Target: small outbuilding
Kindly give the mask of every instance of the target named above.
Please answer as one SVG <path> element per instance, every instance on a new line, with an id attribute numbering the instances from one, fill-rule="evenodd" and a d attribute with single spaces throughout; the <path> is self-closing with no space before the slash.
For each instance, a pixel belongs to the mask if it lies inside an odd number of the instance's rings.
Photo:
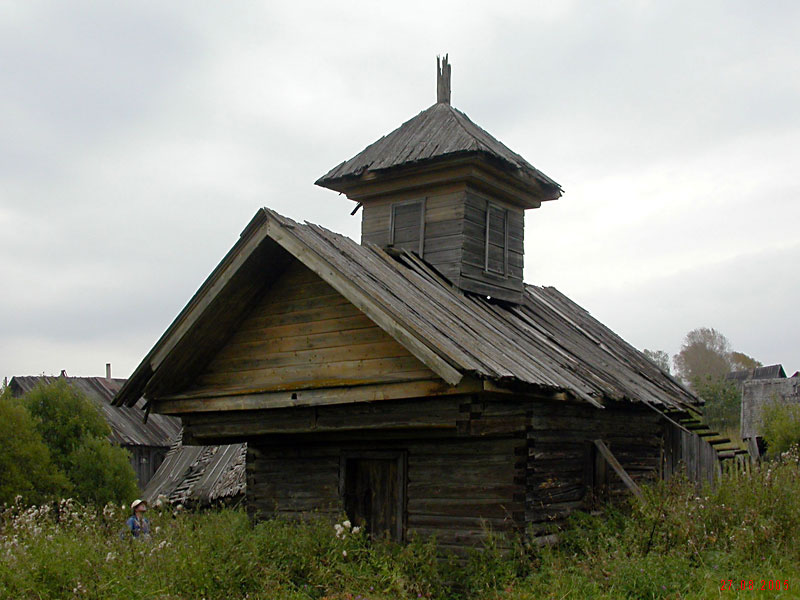
<path id="1" fill-rule="evenodd" d="M 668 477 L 685 463 L 696 480 L 713 478 L 719 470 L 717 449 L 723 440 L 695 435 L 698 399 L 647 358 L 556 289 L 523 283 L 524 212 L 561 197 L 562 187 L 450 105 L 450 67 L 445 60 L 438 68 L 438 102 L 319 179 L 316 184 L 344 194 L 363 208 L 361 244 L 316 225 L 298 223 L 266 208 L 259 210 L 229 252 L 145 358 L 117 396 L 116 404 L 133 405 L 144 394 L 154 412 L 182 418 L 184 444 L 247 444 L 247 507 L 254 517 L 346 514 L 374 534 L 405 541 L 410 535 L 435 536 L 442 546 L 458 550 L 481 542 L 486 525 L 499 532 L 524 531 L 543 536 L 565 515 L 603 498 L 637 488 L 637 482 Z M 536 261 L 548 260 L 546 248 L 538 248 Z"/>

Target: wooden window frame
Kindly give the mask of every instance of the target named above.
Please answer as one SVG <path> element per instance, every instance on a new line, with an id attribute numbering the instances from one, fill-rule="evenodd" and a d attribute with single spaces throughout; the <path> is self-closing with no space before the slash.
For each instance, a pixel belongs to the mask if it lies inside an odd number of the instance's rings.
<path id="1" fill-rule="evenodd" d="M 485 221 L 485 245 L 484 268 L 484 273 L 498 277 L 508 278 L 509 274 L 509 210 L 501 205 L 487 201 Z M 489 263 L 490 232 L 491 216 L 492 208 L 502 211 L 504 228 L 503 235 L 504 244 L 503 249 L 503 272 L 497 271 L 490 268 Z"/>
<path id="2" fill-rule="evenodd" d="M 339 478 L 339 496 L 343 507 L 345 503 L 348 460 L 357 459 L 370 459 L 393 460 L 397 461 L 397 496 L 395 500 L 395 507 L 398 512 L 397 528 L 395 532 L 397 542 L 405 542 L 407 525 L 407 476 L 408 454 L 407 450 L 343 450 L 340 455 Z"/>
<path id="3" fill-rule="evenodd" d="M 402 206 L 416 204 L 420 204 L 420 222 L 419 227 L 420 237 L 419 241 L 418 254 L 420 258 L 424 258 L 425 221 L 426 205 L 426 197 L 394 202 L 391 205 L 390 212 L 389 235 L 389 246 L 394 246 L 395 242 L 395 216 L 396 208 Z"/>

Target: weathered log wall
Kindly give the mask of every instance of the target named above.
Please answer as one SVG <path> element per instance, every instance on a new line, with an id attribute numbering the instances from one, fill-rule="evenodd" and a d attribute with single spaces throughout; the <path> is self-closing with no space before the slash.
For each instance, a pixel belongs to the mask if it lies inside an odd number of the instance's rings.
<path id="1" fill-rule="evenodd" d="M 343 458 L 377 453 L 402 453 L 406 472 L 402 505 L 405 536 L 435 537 L 443 548 L 457 549 L 482 543 L 487 527 L 498 532 L 530 531 L 541 535 L 574 510 L 590 508 L 594 493 L 603 488 L 611 497 L 628 492 L 619 477 L 593 453 L 593 441 L 601 438 L 633 480 L 639 483 L 659 477 L 665 424 L 660 416 L 648 408 L 614 403 L 603 410 L 582 404 L 484 395 L 366 405 L 332 406 L 305 421 L 288 420 L 283 434 L 281 420 L 300 410 L 260 411 L 246 428 L 253 435 L 248 444 L 248 507 L 254 517 L 263 518 L 279 514 L 293 518 L 319 512 L 332 518 L 344 513 L 342 482 Z M 190 427 L 201 437 L 213 434 L 205 416 Z M 422 413 L 416 418 L 412 416 L 416 405 Z"/>
<path id="2" fill-rule="evenodd" d="M 524 464 L 514 456 L 518 441 L 510 438 L 462 439 L 456 438 L 408 439 L 358 442 L 347 440 L 288 445 L 252 442 L 248 443 L 248 509 L 254 518 L 266 518 L 277 515 L 301 518 L 310 514 L 321 514 L 335 517 L 343 513 L 340 482 L 342 456 L 379 451 L 400 451 L 405 453 L 407 464 L 404 520 L 408 536 L 435 536 L 443 548 L 463 547 L 480 543 L 487 527 L 497 531 L 510 531 L 517 528 L 522 503 L 514 500 L 520 473 L 524 471 Z"/>
<path id="3" fill-rule="evenodd" d="M 659 477 L 663 443 L 664 423 L 662 417 L 649 408 L 620 404 L 611 404 L 602 410 L 578 404 L 540 402 L 531 404 L 530 424 L 526 433 L 528 460 L 526 485 L 525 522 L 537 533 L 547 530 L 549 525 L 559 522 L 573 510 L 591 508 L 591 492 L 613 497 L 627 492 L 622 480 L 595 455 L 592 442 L 596 439 L 603 440 L 629 475 L 638 483 Z"/>

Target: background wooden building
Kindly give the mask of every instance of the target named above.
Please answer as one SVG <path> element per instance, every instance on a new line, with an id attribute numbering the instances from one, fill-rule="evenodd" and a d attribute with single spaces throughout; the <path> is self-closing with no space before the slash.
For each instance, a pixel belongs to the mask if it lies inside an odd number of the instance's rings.
<path id="1" fill-rule="evenodd" d="M 111 401 L 125 382 L 125 379 L 105 377 L 63 377 L 67 382 L 95 403 L 111 430 L 109 441 L 127 450 L 140 488 L 145 487 L 161 464 L 173 440 L 180 430 L 180 419 L 156 414 L 150 416 L 147 423 L 143 423 L 144 409 L 144 400 L 140 399 L 129 406 L 112 406 Z M 47 376 L 15 376 L 9 383 L 12 394 L 18 397 L 28 393 L 40 385 L 46 385 L 53 382 L 58 378 Z"/>
<path id="2" fill-rule="evenodd" d="M 449 64 L 439 68 L 438 102 L 317 181 L 363 205 L 362 245 L 313 224 L 299 224 L 268 209 L 259 210 L 233 247 L 136 370 L 115 401 L 128 405 L 144 394 L 156 412 L 182 417 L 185 444 L 247 443 L 247 507 L 256 516 L 346 513 L 371 531 L 402 540 L 412 534 L 435 535 L 442 545 L 457 549 L 480 541 L 485 523 L 499 531 L 529 530 L 540 535 L 566 514 L 637 481 L 666 476 L 679 467 L 682 434 L 713 448 L 679 423 L 696 413 L 696 398 L 627 343 L 554 288 L 523 284 L 524 211 L 561 196 L 561 187 L 449 105 Z"/>
<path id="3" fill-rule="evenodd" d="M 729 372 L 724 379 L 733 383 L 741 388 L 745 382 L 753 380 L 770 379 L 779 379 L 786 378 L 786 374 L 781 363 L 765 366 Z"/>

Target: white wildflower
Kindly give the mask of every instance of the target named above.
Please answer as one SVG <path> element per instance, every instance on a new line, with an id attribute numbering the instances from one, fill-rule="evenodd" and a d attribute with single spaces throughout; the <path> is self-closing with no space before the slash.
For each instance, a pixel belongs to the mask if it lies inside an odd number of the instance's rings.
<path id="1" fill-rule="evenodd" d="M 354 528 L 353 526 L 352 532 L 353 534 L 357 534 L 360 532 L 361 528 L 360 526 L 355 526 Z"/>
<path id="2" fill-rule="evenodd" d="M 106 556 L 105 559 L 106 562 L 109 562 L 115 558 L 115 556 L 113 552 L 109 551 Z"/>
<path id="3" fill-rule="evenodd" d="M 348 551 L 344 550 L 342 552 L 343 557 L 346 557 L 347 556 L 347 552 Z"/>
<path id="4" fill-rule="evenodd" d="M 345 528 L 350 529 L 351 527 L 351 523 L 349 520 L 345 520 L 342 524 Z"/>

